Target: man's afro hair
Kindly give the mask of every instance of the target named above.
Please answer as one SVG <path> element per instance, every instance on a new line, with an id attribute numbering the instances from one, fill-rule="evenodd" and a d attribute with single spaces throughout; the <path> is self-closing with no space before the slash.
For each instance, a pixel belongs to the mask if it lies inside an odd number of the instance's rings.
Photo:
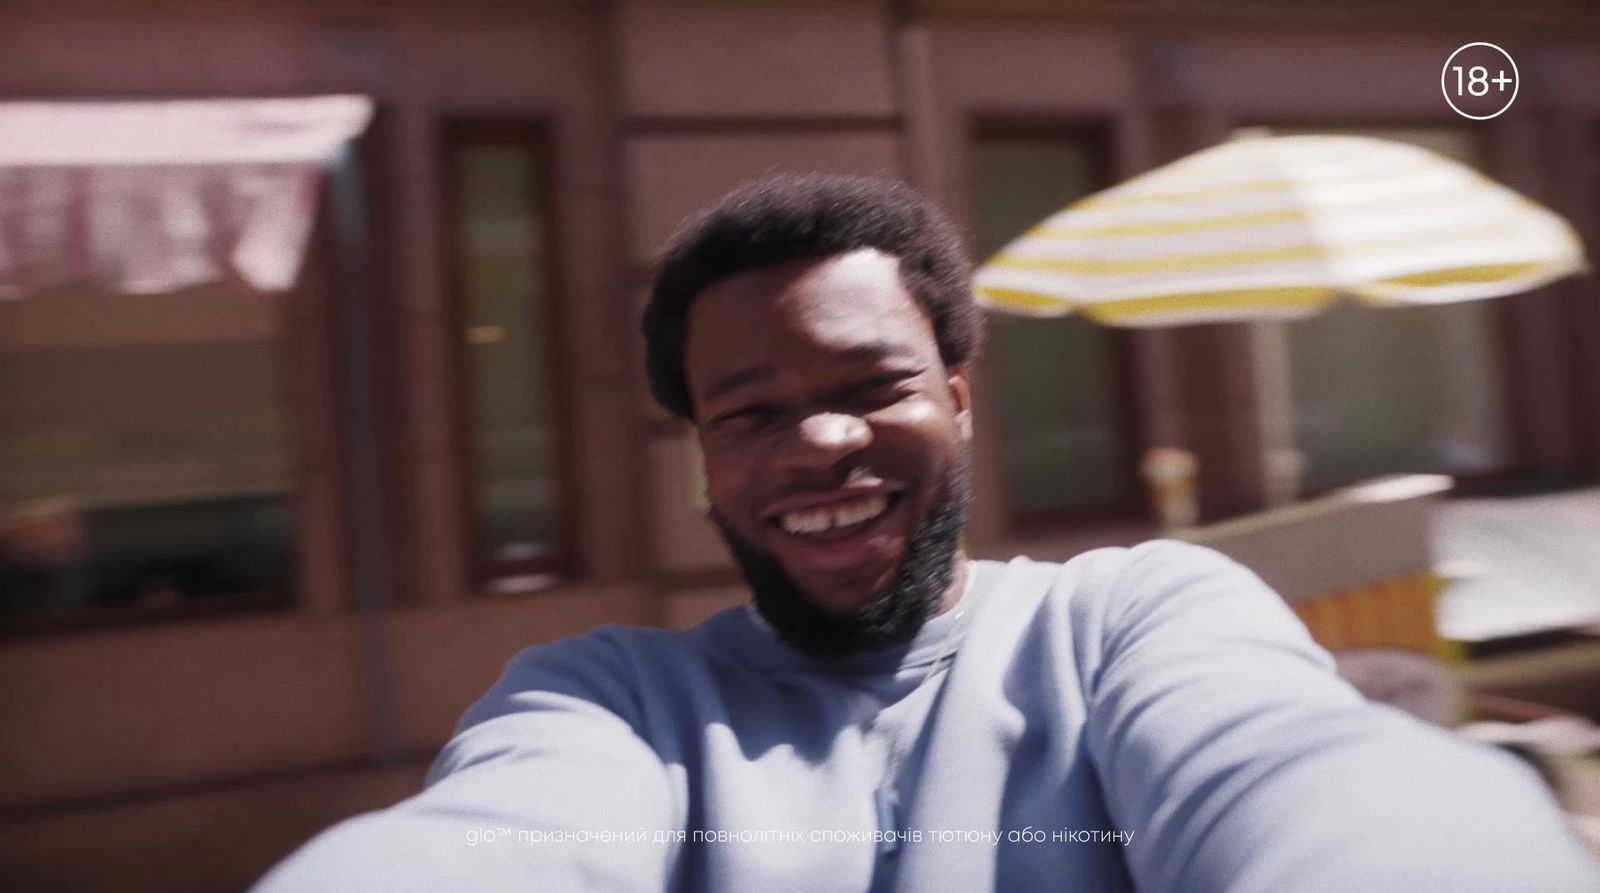
<path id="1" fill-rule="evenodd" d="M 771 176 L 742 186 L 690 219 L 671 239 L 659 259 L 653 288 L 643 315 L 647 373 L 654 398 L 666 409 L 681 418 L 694 419 L 694 408 L 684 369 L 689 306 L 700 293 L 719 281 L 738 273 L 800 259 L 819 258 L 872 248 L 897 258 L 902 281 L 930 318 L 941 357 L 948 368 L 960 365 L 976 354 L 982 337 L 981 312 L 971 299 L 971 266 L 956 230 L 937 207 L 901 182 L 867 177 L 824 174 Z"/>

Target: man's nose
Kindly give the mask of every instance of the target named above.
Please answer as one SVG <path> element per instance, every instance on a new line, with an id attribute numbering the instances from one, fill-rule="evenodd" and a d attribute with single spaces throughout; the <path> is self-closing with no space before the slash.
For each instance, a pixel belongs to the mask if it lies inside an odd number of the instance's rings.
<path id="1" fill-rule="evenodd" d="M 794 470 L 828 471 L 842 460 L 866 447 L 872 440 L 870 426 L 860 417 L 844 413 L 820 412 L 802 418 L 793 429 L 783 452 L 783 464 Z"/>

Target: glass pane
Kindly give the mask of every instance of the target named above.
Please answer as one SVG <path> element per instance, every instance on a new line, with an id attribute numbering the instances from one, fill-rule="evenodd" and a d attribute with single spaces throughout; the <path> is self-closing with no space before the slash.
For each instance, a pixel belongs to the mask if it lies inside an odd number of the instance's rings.
<path id="1" fill-rule="evenodd" d="M 284 297 L 241 293 L 220 286 L 172 295 L 134 296 L 62 290 L 10 302 L 0 313 L 0 389 L 0 605 L 9 624 L 94 609 L 134 611 L 224 600 L 234 604 L 285 601 L 289 584 L 291 467 L 281 344 Z M 151 319 L 179 320 L 166 332 Z"/>
<path id="2" fill-rule="evenodd" d="M 1039 320 L 991 313 L 987 365 L 1000 422 L 1003 471 L 1009 505 L 1016 513 L 1056 513 L 1105 507 L 1118 503 L 1126 495 L 1110 377 L 1107 333 L 1078 315 Z M 982 138 L 975 144 L 973 177 L 977 233 L 982 256 L 988 256 L 1054 211 L 1097 188 L 1095 151 L 1088 140 L 1069 138 Z"/>
<path id="3" fill-rule="evenodd" d="M 1507 467 L 1512 461 L 1504 383 L 1505 370 L 1494 301 L 1481 301 L 1439 306 L 1391 309 L 1342 302 L 1318 316 L 1288 325 L 1288 352 L 1296 443 L 1306 459 L 1304 487 L 1314 491 L 1388 473 L 1405 472 L 1482 473 Z M 1334 133 L 1376 137 L 1414 144 L 1481 168 L 1481 154 L 1472 132 L 1451 128 L 1396 127 L 1336 129 L 1275 129 L 1274 133 Z"/>
<path id="4" fill-rule="evenodd" d="M 453 147 L 455 181 L 458 185 L 457 236 L 471 375 L 477 506 L 481 548 L 486 558 L 497 560 L 542 559 L 553 555 L 559 540 L 559 488 L 556 433 L 553 422 L 547 283 L 541 171 L 545 160 L 533 141 L 459 140 Z"/>

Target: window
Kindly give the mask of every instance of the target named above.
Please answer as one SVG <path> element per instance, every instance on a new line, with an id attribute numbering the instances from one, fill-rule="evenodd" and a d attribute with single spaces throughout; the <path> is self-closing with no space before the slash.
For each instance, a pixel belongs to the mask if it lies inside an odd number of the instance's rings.
<path id="1" fill-rule="evenodd" d="M 463 127 L 452 129 L 447 145 L 451 199 L 451 236 L 469 396 L 470 487 L 476 532 L 475 556 L 484 576 L 541 574 L 559 570 L 565 543 L 558 416 L 545 208 L 548 201 L 543 143 L 532 129 Z"/>
<path id="2" fill-rule="evenodd" d="M 1471 476 L 1503 471 L 1513 464 L 1505 381 L 1505 363 L 1494 301 L 1477 301 L 1430 307 L 1374 308 L 1343 300 L 1315 317 L 1287 324 L 1258 324 L 1255 338 L 1270 465 L 1297 467 L 1296 450 L 1305 463 L 1301 488 L 1313 492 L 1388 473 L 1435 472 Z M 1376 127 L 1372 128 L 1273 128 L 1273 134 L 1328 133 L 1376 137 L 1414 144 L 1476 167 L 1482 167 L 1481 151 L 1471 131 L 1444 127 Z"/>
<path id="3" fill-rule="evenodd" d="M 291 568 L 292 442 L 286 400 L 285 339 L 288 297 L 253 293 L 241 285 L 220 284 L 160 295 L 109 294 L 86 287 L 54 290 L 0 303 L 0 624 L 31 628 L 54 620 L 144 616 L 172 609 L 286 602 Z"/>
<path id="4" fill-rule="evenodd" d="M 1112 335 L 1079 315 L 1040 319 L 990 314 L 987 366 L 997 410 L 1006 498 L 1013 516 L 1019 519 L 1125 507 L 1134 495 L 1120 422 L 1126 407 L 1117 406 L 1111 371 L 1117 349 Z M 1099 141 L 1082 135 L 1052 136 L 991 134 L 980 136 L 974 147 L 972 168 L 975 222 L 981 257 L 987 257 L 1051 213 L 1104 185 Z"/>

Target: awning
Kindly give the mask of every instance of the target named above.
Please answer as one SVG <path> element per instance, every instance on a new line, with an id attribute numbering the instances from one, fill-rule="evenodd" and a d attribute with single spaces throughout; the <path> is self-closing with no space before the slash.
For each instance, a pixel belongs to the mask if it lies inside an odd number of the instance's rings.
<path id="1" fill-rule="evenodd" d="M 297 279 L 314 225 L 322 168 L 368 125 L 373 103 L 363 96 L 340 96 L 280 99 L 98 102 L 0 102 L 0 298 L 17 298 L 41 290 L 85 281 L 116 292 L 142 294 L 173 291 L 235 276 L 260 291 L 286 291 Z"/>

